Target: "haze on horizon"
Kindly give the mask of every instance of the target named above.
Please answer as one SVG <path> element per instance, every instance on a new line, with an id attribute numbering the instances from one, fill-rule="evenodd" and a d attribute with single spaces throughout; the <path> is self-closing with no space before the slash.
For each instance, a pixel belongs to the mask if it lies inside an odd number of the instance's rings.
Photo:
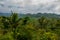
<path id="1" fill-rule="evenodd" d="M 45 13 L 55 13 L 60 14 L 60 0 L 0 0 L 0 12 L 6 13 L 10 13 L 12 9 L 13 12 L 22 13 L 36 13 L 40 12 Z"/>

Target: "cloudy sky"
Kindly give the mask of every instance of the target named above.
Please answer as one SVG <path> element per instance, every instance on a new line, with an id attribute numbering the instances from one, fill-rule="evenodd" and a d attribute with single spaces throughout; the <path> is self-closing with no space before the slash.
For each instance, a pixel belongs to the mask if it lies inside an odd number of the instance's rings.
<path id="1" fill-rule="evenodd" d="M 12 9 L 13 12 L 22 13 L 35 13 L 40 12 L 45 13 L 43 12 L 47 13 L 45 12 L 51 13 L 55 13 L 60 14 L 60 0 L 0 0 L 0 12 L 9 13 L 10 13 Z"/>

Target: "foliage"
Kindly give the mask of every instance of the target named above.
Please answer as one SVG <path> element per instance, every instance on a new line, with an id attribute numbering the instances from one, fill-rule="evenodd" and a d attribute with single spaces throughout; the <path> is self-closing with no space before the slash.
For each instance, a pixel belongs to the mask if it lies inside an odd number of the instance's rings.
<path id="1" fill-rule="evenodd" d="M 29 16 L 22 18 L 18 17 L 17 13 L 12 13 L 11 16 L 8 17 L 4 16 L 0 16 L 0 40 L 60 40 L 60 19 L 50 18 L 45 17 L 43 16 L 39 18 L 33 18 Z"/>

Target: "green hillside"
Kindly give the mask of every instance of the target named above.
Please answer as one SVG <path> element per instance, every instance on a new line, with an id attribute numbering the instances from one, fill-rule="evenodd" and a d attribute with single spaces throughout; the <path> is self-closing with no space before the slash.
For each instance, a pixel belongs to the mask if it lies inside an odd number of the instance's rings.
<path id="1" fill-rule="evenodd" d="M 11 14 L 8 14 L 7 13 L 3 15 L 2 12 L 0 16 L 0 40 L 60 40 L 60 16 L 56 14 L 48 14 L 48 13 L 42 14 L 42 13 L 38 13 L 38 14 L 17 14 L 17 13 L 11 13 Z M 7 15 L 6 15 L 7 14 Z"/>

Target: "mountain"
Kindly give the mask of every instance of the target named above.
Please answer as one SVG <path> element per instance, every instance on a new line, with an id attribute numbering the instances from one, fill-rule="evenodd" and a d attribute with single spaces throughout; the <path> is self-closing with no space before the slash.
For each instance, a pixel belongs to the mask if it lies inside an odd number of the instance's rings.
<path id="1" fill-rule="evenodd" d="M 10 16 L 12 14 L 10 13 L 0 13 L 0 16 Z"/>
<path id="2" fill-rule="evenodd" d="M 60 18 L 60 15 L 59 15 L 52 13 L 41 13 L 33 14 L 27 13 L 29 14 L 21 14 L 23 13 L 17 15 L 20 17 L 24 17 L 29 16 L 33 18 L 39 18 L 43 16 L 49 18 Z M 12 14 L 10 13 L 0 13 L 0 16 L 10 16 Z"/>

